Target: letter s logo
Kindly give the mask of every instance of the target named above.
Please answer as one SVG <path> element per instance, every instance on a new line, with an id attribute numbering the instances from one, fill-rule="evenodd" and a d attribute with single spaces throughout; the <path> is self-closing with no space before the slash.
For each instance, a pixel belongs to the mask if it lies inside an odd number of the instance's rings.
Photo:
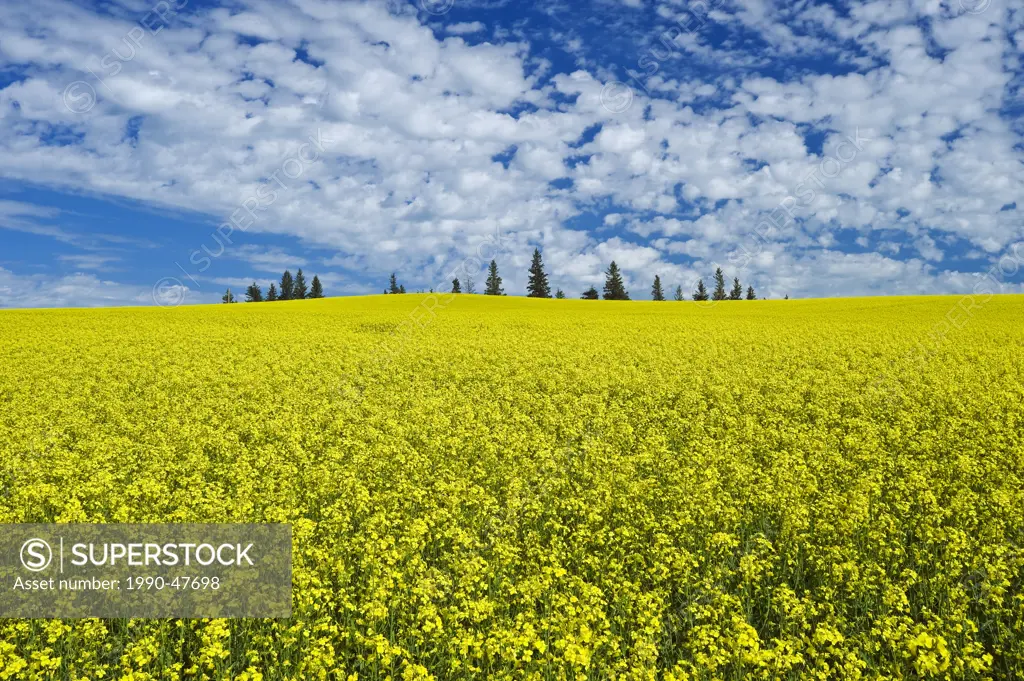
<path id="1" fill-rule="evenodd" d="M 33 572 L 38 572 L 48 567 L 52 560 L 52 551 L 49 544 L 44 540 L 36 538 L 31 538 L 22 545 L 20 555 L 23 566 L 27 569 Z"/>

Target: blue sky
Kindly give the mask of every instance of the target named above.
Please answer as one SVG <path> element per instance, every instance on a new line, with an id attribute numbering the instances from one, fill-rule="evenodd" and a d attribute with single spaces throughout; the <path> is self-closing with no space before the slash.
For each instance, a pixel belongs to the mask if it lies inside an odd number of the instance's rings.
<path id="1" fill-rule="evenodd" d="M 438 287 L 457 272 L 464 278 L 494 256 L 510 294 L 524 293 L 530 253 L 540 247 L 554 285 L 573 297 L 601 282 L 609 260 L 618 261 L 634 299 L 648 298 L 653 275 L 688 292 L 718 266 L 767 297 L 967 293 L 992 271 L 1000 293 L 1024 291 L 1018 263 L 1024 262 L 1024 99 L 1021 94 L 1024 5 L 1018 0 L 930 0 L 842 3 L 700 0 L 585 0 L 527 3 L 497 0 L 331 1 L 200 3 L 196 0 L 114 1 L 95 4 L 41 0 L 0 5 L 0 307 L 139 305 L 217 302 L 227 286 L 238 292 L 254 279 L 265 287 L 286 268 L 319 275 L 329 296 L 380 292 L 393 270 L 410 291 Z"/>

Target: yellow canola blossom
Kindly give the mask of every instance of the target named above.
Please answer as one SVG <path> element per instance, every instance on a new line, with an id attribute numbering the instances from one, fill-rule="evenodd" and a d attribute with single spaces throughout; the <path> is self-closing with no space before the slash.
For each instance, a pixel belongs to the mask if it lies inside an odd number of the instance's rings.
<path id="1" fill-rule="evenodd" d="M 1004 679 L 1024 677 L 1024 536 L 1024 297 L 993 297 L 969 311 L 955 297 L 733 302 L 716 304 L 583 301 L 407 295 L 170 309 L 8 311 L 0 313 L 0 523 L 281 522 L 293 523 L 293 618 L 286 620 L 0 620 L 0 681 L 30 679 L 243 680 L 576 679 Z"/>

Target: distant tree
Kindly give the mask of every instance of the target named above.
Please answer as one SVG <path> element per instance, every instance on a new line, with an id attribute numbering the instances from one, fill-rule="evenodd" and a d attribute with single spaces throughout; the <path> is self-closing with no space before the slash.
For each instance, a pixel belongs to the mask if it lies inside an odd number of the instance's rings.
<path id="1" fill-rule="evenodd" d="M 406 290 L 404 284 L 399 286 L 399 290 L 398 293 L 402 294 L 406 294 Z"/>
<path id="2" fill-rule="evenodd" d="M 246 302 L 263 302 L 263 297 L 261 289 L 254 281 L 246 290 Z"/>
<path id="3" fill-rule="evenodd" d="M 457 294 L 462 292 L 460 282 L 458 278 L 452 279 L 452 288 L 451 292 Z"/>
<path id="4" fill-rule="evenodd" d="M 225 293 L 222 297 L 222 302 L 226 304 L 232 303 L 236 302 L 234 297 L 229 287 Z"/>
<path id="5" fill-rule="evenodd" d="M 590 300 L 599 300 L 599 294 L 595 287 L 592 286 L 582 294 L 581 299 Z"/>
<path id="6" fill-rule="evenodd" d="M 314 299 L 323 298 L 324 296 L 322 285 L 317 275 L 315 275 L 312 281 L 310 293 L 309 297 Z"/>
<path id="7" fill-rule="evenodd" d="M 502 279 L 498 274 L 498 270 L 496 261 L 492 259 L 489 266 L 488 276 L 485 285 L 485 295 L 503 295 L 504 293 L 502 286 Z"/>
<path id="8" fill-rule="evenodd" d="M 729 300 L 741 300 L 743 295 L 743 289 L 738 278 L 734 278 L 734 283 L 731 291 L 729 295 Z"/>
<path id="9" fill-rule="evenodd" d="M 278 292 L 274 283 L 271 283 L 266 297 L 266 301 L 273 302 L 279 300 L 279 296 Z"/>
<path id="10" fill-rule="evenodd" d="M 652 291 L 652 301 L 664 301 L 665 299 L 660 278 L 660 275 L 656 275 L 653 282 Z"/>
<path id="11" fill-rule="evenodd" d="M 465 277 L 464 286 L 464 292 L 467 294 L 476 294 L 475 281 L 471 275 L 467 274 Z"/>
<path id="12" fill-rule="evenodd" d="M 702 301 L 706 301 L 710 298 L 702 278 L 698 282 L 696 289 L 692 295 L 692 299 L 699 302 Z"/>
<path id="13" fill-rule="evenodd" d="M 785 300 L 789 300 L 789 297 L 787 293 L 784 298 Z"/>
<path id="14" fill-rule="evenodd" d="M 527 288 L 528 292 L 528 297 L 543 298 L 551 298 L 551 292 L 546 273 L 544 271 L 541 255 L 539 249 L 535 248 L 529 270 L 529 276 Z"/>
<path id="15" fill-rule="evenodd" d="M 756 300 L 755 292 L 752 286 L 748 286 L 746 293 L 746 300 Z"/>
<path id="16" fill-rule="evenodd" d="M 396 294 L 400 293 L 400 290 L 395 273 L 390 274 L 388 293 L 392 294 Z"/>
<path id="17" fill-rule="evenodd" d="M 727 299 L 724 281 L 724 275 L 720 267 L 716 269 L 714 277 L 715 279 L 715 288 L 711 298 L 715 301 L 722 301 Z"/>
<path id="18" fill-rule="evenodd" d="M 281 280 L 280 285 L 279 300 L 292 300 L 293 278 L 290 272 L 286 270 L 283 274 Z"/>
<path id="19" fill-rule="evenodd" d="M 556 292 L 555 294 L 555 298 L 558 299 L 565 299 L 565 294 L 563 290 L 559 288 Z"/>
<path id="20" fill-rule="evenodd" d="M 308 291 L 306 282 L 301 267 L 296 273 L 292 288 L 292 298 L 297 300 L 306 299 Z"/>
<path id="21" fill-rule="evenodd" d="M 624 282 L 619 269 L 616 263 L 612 261 L 606 273 L 606 282 L 604 286 L 604 300 L 630 300 L 629 295 L 624 286 Z"/>
<path id="22" fill-rule="evenodd" d="M 681 286 L 677 286 L 675 290 L 674 297 L 674 301 L 683 301 L 684 297 L 683 292 Z"/>

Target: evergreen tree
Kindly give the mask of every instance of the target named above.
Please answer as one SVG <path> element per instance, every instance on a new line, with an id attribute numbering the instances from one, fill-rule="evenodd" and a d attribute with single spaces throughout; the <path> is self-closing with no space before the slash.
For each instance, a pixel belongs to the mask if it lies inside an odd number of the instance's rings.
<path id="1" fill-rule="evenodd" d="M 503 295 L 504 293 L 502 286 L 502 279 L 498 274 L 498 270 L 496 261 L 492 259 L 489 266 L 489 270 L 485 285 L 485 295 Z"/>
<path id="2" fill-rule="evenodd" d="M 465 283 L 464 288 L 466 294 L 476 294 L 475 282 L 472 276 L 467 274 L 465 278 Z"/>
<path id="3" fill-rule="evenodd" d="M 729 296 L 729 300 L 741 300 L 743 295 L 743 289 L 738 278 L 734 278 L 734 284 Z"/>
<path id="4" fill-rule="evenodd" d="M 756 300 L 755 292 L 752 286 L 748 286 L 746 294 L 746 300 Z"/>
<path id="5" fill-rule="evenodd" d="M 222 297 L 222 302 L 226 304 L 232 303 L 236 302 L 234 297 L 229 287 L 225 293 Z"/>
<path id="6" fill-rule="evenodd" d="M 683 292 L 681 286 L 677 286 L 675 290 L 674 297 L 674 301 L 683 301 L 684 299 Z"/>
<path id="7" fill-rule="evenodd" d="M 322 285 L 317 275 L 315 275 L 312 281 L 310 293 L 309 297 L 315 299 L 324 298 L 324 294 L 323 290 Z"/>
<path id="8" fill-rule="evenodd" d="M 266 297 L 266 301 L 273 302 L 279 300 L 279 296 L 278 292 L 274 283 L 271 283 Z"/>
<path id="9" fill-rule="evenodd" d="M 528 297 L 543 298 L 551 298 L 551 293 L 549 283 L 543 268 L 542 258 L 539 249 L 535 248 L 529 270 L 528 291 Z"/>
<path id="10" fill-rule="evenodd" d="M 389 284 L 388 293 L 393 294 L 397 294 L 401 292 L 397 283 L 396 273 L 392 273 L 390 277 Z"/>
<path id="11" fill-rule="evenodd" d="M 301 267 L 296 273 L 292 288 L 292 299 L 300 300 L 306 298 L 308 291 L 305 279 Z"/>
<path id="12" fill-rule="evenodd" d="M 716 269 L 714 277 L 715 279 L 715 288 L 712 296 L 712 300 L 717 301 L 721 301 L 726 300 L 727 296 L 725 289 L 724 279 L 724 275 L 720 267 Z"/>
<path id="13" fill-rule="evenodd" d="M 599 300 L 599 294 L 595 287 L 592 286 L 582 294 L 581 299 L 590 300 Z"/>
<path id="14" fill-rule="evenodd" d="M 403 294 L 407 293 L 406 292 L 404 285 L 404 284 L 399 286 L 399 290 L 398 293 Z"/>
<path id="15" fill-rule="evenodd" d="M 613 260 L 606 272 L 606 282 L 604 286 L 604 300 L 630 300 L 629 296 L 624 286 L 624 282 L 619 269 Z"/>
<path id="16" fill-rule="evenodd" d="M 460 279 L 456 278 L 452 280 L 452 288 L 451 292 L 456 294 L 461 293 L 461 285 L 459 280 Z"/>
<path id="17" fill-rule="evenodd" d="M 698 282 L 697 288 L 692 295 L 692 299 L 699 302 L 703 301 L 707 301 L 709 298 L 707 290 L 702 278 Z"/>
<path id="18" fill-rule="evenodd" d="M 254 281 L 246 290 L 246 302 L 263 302 L 263 297 L 261 289 Z"/>
<path id="19" fill-rule="evenodd" d="M 660 279 L 660 275 L 656 275 L 653 282 L 652 291 L 652 301 L 664 301 L 665 299 Z"/>
<path id="20" fill-rule="evenodd" d="M 280 284 L 279 300 L 290 300 L 292 297 L 293 279 L 290 271 L 286 271 L 283 273 Z"/>
<path id="21" fill-rule="evenodd" d="M 784 298 L 785 300 L 789 300 L 789 297 L 787 293 Z"/>
<path id="22" fill-rule="evenodd" d="M 565 294 L 563 290 L 559 288 L 556 292 L 555 297 L 557 299 L 565 299 Z"/>

